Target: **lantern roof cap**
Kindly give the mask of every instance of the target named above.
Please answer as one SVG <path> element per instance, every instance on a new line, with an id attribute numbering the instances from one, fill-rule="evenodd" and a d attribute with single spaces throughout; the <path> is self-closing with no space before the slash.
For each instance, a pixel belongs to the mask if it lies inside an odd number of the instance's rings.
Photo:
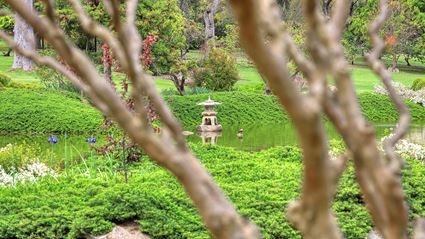
<path id="1" fill-rule="evenodd" d="M 198 105 L 203 106 L 216 106 L 221 105 L 221 103 L 213 101 L 210 96 L 209 96 L 208 100 L 204 102 L 198 103 Z"/>

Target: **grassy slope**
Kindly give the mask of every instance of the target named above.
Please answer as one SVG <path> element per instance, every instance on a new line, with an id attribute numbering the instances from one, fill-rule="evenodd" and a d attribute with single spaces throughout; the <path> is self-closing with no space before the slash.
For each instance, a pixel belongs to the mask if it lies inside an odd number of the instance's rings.
<path id="1" fill-rule="evenodd" d="M 60 132 L 83 131 L 88 132 L 96 130 L 102 119 L 101 115 L 94 109 L 88 105 L 82 103 L 77 95 L 68 94 L 64 95 L 64 93 L 44 90 L 14 89 L 0 90 L 0 131 L 41 132 L 51 132 L 56 131 Z M 199 124 L 202 110 L 204 109 L 196 104 L 203 101 L 210 96 L 215 100 L 223 104 L 217 108 L 220 122 L 227 125 L 231 124 L 250 125 L 254 123 L 261 124 L 287 122 L 289 118 L 282 111 L 274 97 L 242 92 L 222 92 L 217 93 L 183 96 L 166 96 L 166 100 L 177 117 L 187 129 Z M 360 96 L 360 101 L 365 114 L 372 122 L 395 123 L 398 115 L 387 96 L 365 93 Z M 425 107 L 409 102 L 407 106 L 411 109 L 413 121 L 419 123 L 425 123 Z"/>
<path id="2" fill-rule="evenodd" d="M 360 93 L 373 91 L 374 85 L 380 84 L 379 80 L 371 70 L 366 67 L 360 66 L 352 66 L 352 73 L 356 90 Z M 241 79 L 241 81 L 237 82 L 237 85 L 256 85 L 262 83 L 261 77 L 258 72 L 254 67 L 249 65 L 246 59 L 242 54 L 238 54 L 238 67 Z M 392 74 L 394 81 L 396 81 L 404 84 L 409 87 L 415 79 L 420 78 L 425 78 L 425 70 L 401 69 L 401 73 L 394 73 Z M 189 58 L 194 59 L 199 59 L 202 55 L 197 51 L 193 51 L 189 54 Z M 419 63 L 421 62 L 411 61 L 415 66 L 424 67 L 424 64 Z M 355 63 L 363 64 L 365 63 L 359 60 Z M 400 60 L 399 64 L 403 66 L 404 62 Z M 388 60 L 384 59 L 386 64 L 390 64 Z"/>
<path id="3" fill-rule="evenodd" d="M 0 238 L 84 238 L 91 234 L 102 234 L 112 229 L 113 225 L 130 219 L 139 222 L 141 230 L 153 238 L 210 238 L 195 210 L 179 184 L 169 173 L 145 159 L 141 165 L 133 167 L 129 182 L 125 184 L 122 177 L 109 171 L 112 166 L 107 166 L 104 159 L 86 161 L 81 169 L 86 175 L 80 175 L 77 168 L 71 173 L 56 180 L 44 180 L 38 183 L 14 188 L 0 188 Z M 266 239 L 281 238 L 293 239 L 302 237 L 290 225 L 284 215 L 288 203 L 298 197 L 302 165 L 299 149 L 288 147 L 279 147 L 256 153 L 248 153 L 224 147 L 192 145 L 192 149 L 243 216 L 255 222 Z M 364 238 L 371 228 L 371 223 L 355 180 L 353 169 L 350 165 L 342 178 L 338 192 L 332 207 L 347 239 Z M 404 186 L 410 208 L 410 220 L 425 213 L 425 205 L 423 201 L 425 189 L 425 184 L 420 183 L 425 171 L 424 165 L 420 161 L 408 160 L 408 166 L 404 173 Z"/>
<path id="4" fill-rule="evenodd" d="M 375 85 L 380 84 L 380 81 L 372 71 L 365 67 L 357 66 L 352 68 L 352 73 L 356 90 L 360 93 L 373 91 Z M 241 78 L 241 80 L 237 84 L 241 85 L 248 84 L 253 84 L 253 85 L 262 83 L 262 79 L 255 68 L 251 67 L 238 66 Z M 393 79 L 395 81 L 402 83 L 407 86 L 410 86 L 415 79 L 420 78 L 425 78 L 425 71 L 413 73 L 408 71 L 403 70 L 399 73 L 392 73 Z"/>
<path id="5" fill-rule="evenodd" d="M 28 132 L 52 132 L 56 131 L 65 132 L 79 132 L 81 131 L 88 132 L 96 130 L 102 120 L 101 115 L 89 105 L 82 104 L 76 95 L 64 95 L 61 93 L 44 90 L 28 90 L 8 89 L 0 91 L 0 131 L 7 132 L 13 131 Z"/>
<path id="6" fill-rule="evenodd" d="M 359 93 L 373 91 L 373 86 L 380 83 L 377 77 L 373 73 L 372 71 L 365 67 L 359 66 L 352 67 L 352 71 L 355 87 Z M 13 57 L 1 57 L 0 66 L 0 72 L 10 76 L 14 81 L 32 83 L 39 83 L 36 74 L 29 72 L 25 72 L 21 70 L 12 71 L 10 69 L 13 62 Z M 247 61 L 244 57 L 240 56 L 238 58 L 238 66 L 241 78 L 237 85 L 255 85 L 262 84 L 262 80 L 256 69 L 252 66 L 248 66 Z M 394 80 L 402 83 L 408 86 L 410 86 L 413 81 L 418 78 L 425 78 L 425 70 L 417 70 L 401 69 L 401 72 L 392 74 Z M 172 82 L 168 80 L 155 79 L 155 83 L 158 89 L 175 88 Z M 199 52 L 193 51 L 187 56 L 191 59 L 197 59 L 202 56 Z M 126 76 L 119 73 L 114 73 L 116 84 L 120 84 L 120 79 Z M 412 61 L 418 66 L 423 66 L 422 64 Z M 5 44 L 0 41 L 0 46 Z M 359 61 L 358 63 L 362 64 L 363 62 Z M 400 65 L 404 63 L 400 61 Z"/>
<path id="7" fill-rule="evenodd" d="M 11 70 L 11 66 L 13 65 L 13 57 L 4 57 L 0 55 L 0 73 L 6 74 L 6 75 L 10 76 L 13 81 L 24 83 L 29 83 L 40 84 L 40 80 L 37 75 L 33 72 L 26 72 L 22 70 Z M 174 83 L 168 80 L 155 79 L 155 83 L 158 89 L 173 88 L 174 88 Z M 114 77 L 116 85 L 118 85 L 121 83 L 121 79 L 126 76 L 125 75 L 120 73 L 114 73 Z M 1 45 L 2 43 L 0 40 L 0 48 L 1 50 Z"/>
<path id="8" fill-rule="evenodd" d="M 167 97 L 166 99 L 176 116 L 182 121 L 183 125 L 187 127 L 199 124 L 200 115 L 203 109 L 197 103 L 204 101 L 210 96 L 213 100 L 223 103 L 217 108 L 219 120 L 222 124 L 235 124 L 268 123 L 272 122 L 276 123 L 288 120 L 286 114 L 282 112 L 274 97 L 265 96 L 258 94 L 239 92 L 225 92 L 218 93 L 183 96 L 185 97 L 175 96 Z M 398 114 L 387 96 L 370 93 L 362 93 L 359 98 L 362 106 L 363 111 L 368 118 L 373 122 L 378 122 L 395 123 L 398 118 Z M 412 114 L 413 121 L 420 123 L 425 123 L 425 107 L 409 102 L 407 102 Z"/>

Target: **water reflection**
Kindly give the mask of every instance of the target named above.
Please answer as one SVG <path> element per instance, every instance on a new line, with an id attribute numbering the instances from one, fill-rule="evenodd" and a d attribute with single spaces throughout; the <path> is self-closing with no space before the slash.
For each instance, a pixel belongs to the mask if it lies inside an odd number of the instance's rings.
<path id="1" fill-rule="evenodd" d="M 297 136 L 291 124 L 270 124 L 268 125 L 239 126 L 237 125 L 224 125 L 222 134 L 214 139 L 208 137 L 204 138 L 194 134 L 186 139 L 190 142 L 212 143 L 220 145 L 227 146 L 247 151 L 257 151 L 276 146 L 294 145 L 298 145 Z M 422 125 L 413 125 L 405 138 L 412 142 L 421 144 L 425 144 L 425 127 Z M 380 124 L 375 125 L 377 137 L 379 139 L 389 134 L 395 126 L 394 124 Z M 325 124 L 326 131 L 329 139 L 340 139 L 339 135 L 331 124 Z M 243 135 L 240 134 L 240 129 L 243 128 Z"/>
<path id="2" fill-rule="evenodd" d="M 268 125 L 254 125 L 250 126 L 228 125 L 223 126 L 223 130 L 221 133 L 207 132 L 190 135 L 186 138 L 190 142 L 196 142 L 208 144 L 217 144 L 247 151 L 257 151 L 276 146 L 294 145 L 298 145 L 297 136 L 291 124 L 270 124 Z M 0 147 L 10 144 L 21 144 L 25 142 L 43 150 L 53 151 L 58 158 L 69 159 L 79 158 L 83 155 L 91 152 L 91 144 L 86 142 L 88 137 L 96 137 L 98 140 L 95 145 L 103 145 L 105 136 L 88 134 L 86 135 L 56 135 L 58 143 L 53 146 L 47 142 L 50 135 L 26 135 L 18 134 L 12 135 L 8 135 L 0 135 Z M 405 138 L 412 142 L 421 144 L 425 144 L 425 125 L 413 125 Z M 390 133 L 395 126 L 394 124 L 375 124 L 377 138 L 381 138 Z M 331 124 L 325 124 L 326 131 L 330 139 L 339 139 L 339 135 Z M 195 132 L 196 126 L 188 129 Z"/>
<path id="3" fill-rule="evenodd" d="M 222 133 L 220 132 L 198 132 L 198 135 L 201 139 L 203 144 L 210 144 L 214 145 L 218 143 L 218 138 L 222 136 Z"/>

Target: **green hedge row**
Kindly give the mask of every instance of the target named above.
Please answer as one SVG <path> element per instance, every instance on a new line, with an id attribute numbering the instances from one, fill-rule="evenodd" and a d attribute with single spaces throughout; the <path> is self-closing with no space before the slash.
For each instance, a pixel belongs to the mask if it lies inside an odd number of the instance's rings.
<path id="1" fill-rule="evenodd" d="M 220 123 L 225 124 L 251 124 L 257 122 L 275 122 L 277 123 L 287 121 L 288 119 L 287 115 L 283 113 L 275 97 L 268 97 L 260 94 L 256 94 L 234 91 L 236 92 L 220 92 L 207 94 L 189 95 L 183 97 L 179 96 L 169 96 L 165 98 L 174 113 L 184 126 L 191 126 L 198 125 L 201 120 L 201 113 L 205 108 L 196 104 L 207 100 L 210 95 L 212 100 L 222 103 L 222 105 L 216 107 Z"/>
<path id="2" fill-rule="evenodd" d="M 101 123 L 102 119 L 101 114 L 87 104 L 83 104 L 75 94 L 39 89 L 6 89 L 0 91 L 0 132 L 84 132 L 96 130 Z M 165 98 L 172 110 L 185 127 L 192 127 L 199 124 L 203 107 L 196 105 L 206 100 L 210 97 L 214 100 L 223 103 L 217 108 L 219 120 L 222 124 L 235 124 L 244 125 L 256 123 L 279 123 L 288 121 L 288 116 L 281 109 L 275 97 L 237 91 L 183 96 L 166 96 Z M 373 122 L 393 123 L 397 121 L 398 114 L 387 96 L 370 93 L 361 94 L 359 99 L 366 117 Z M 412 114 L 413 122 L 425 122 L 425 107 L 411 102 L 407 102 Z"/>
<path id="3" fill-rule="evenodd" d="M 95 131 L 102 122 L 102 118 L 100 114 L 90 106 L 82 103 L 77 95 L 45 90 L 46 89 L 5 89 L 0 91 L 0 132 L 14 132 L 18 131 L 23 132 L 82 132 Z"/>
<path id="4" fill-rule="evenodd" d="M 207 100 L 209 95 L 215 101 L 221 102 L 223 104 L 217 107 L 219 121 L 223 124 L 251 124 L 257 122 L 268 123 L 266 122 L 278 123 L 288 121 L 288 116 L 282 110 L 274 96 L 266 96 L 259 94 L 240 92 L 225 92 L 221 93 L 217 93 L 183 96 L 173 96 L 165 97 L 176 116 L 182 123 L 186 127 L 200 124 L 201 113 L 204 109 L 196 104 Z M 388 96 L 371 93 L 364 93 L 359 96 L 360 104 L 365 115 L 370 121 L 380 123 L 395 123 L 398 119 L 398 114 Z M 413 121 L 418 122 L 425 122 L 425 107 L 406 100 L 406 102 L 411 112 Z"/>
<path id="5" fill-rule="evenodd" d="M 92 173 L 84 176 L 70 173 L 55 180 L 47 179 L 34 184 L 12 188 L 0 189 L 0 238 L 83 238 L 108 232 L 117 223 L 134 220 L 140 224 L 140 230 L 154 238 L 206 238 L 210 237 L 190 201 L 180 186 L 171 175 L 145 159 L 141 164 L 132 167 L 129 183 L 125 184 L 122 177 L 115 174 L 105 173 L 105 161 L 92 159 L 86 162 L 83 169 L 92 168 Z M 225 147 L 213 146 L 191 145 L 192 149 L 243 216 L 255 222 L 266 239 L 279 238 L 301 238 L 300 234 L 291 227 L 284 214 L 288 204 L 299 196 L 302 167 L 300 151 L 293 147 L 279 147 L 256 153 L 244 152 Z M 364 238 L 372 226 L 354 176 L 351 165 L 342 178 L 338 193 L 332 206 L 343 232 L 348 239 Z M 421 183 L 425 172 L 425 166 L 419 161 L 408 160 L 408 165 L 404 171 L 404 184 L 410 209 L 410 219 L 425 215 L 425 184 Z"/>

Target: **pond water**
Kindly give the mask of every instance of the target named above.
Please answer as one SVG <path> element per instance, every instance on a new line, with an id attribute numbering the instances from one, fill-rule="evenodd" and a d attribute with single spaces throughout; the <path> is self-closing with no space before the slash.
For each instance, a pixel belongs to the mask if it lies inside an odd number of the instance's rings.
<path id="1" fill-rule="evenodd" d="M 223 126 L 223 132 L 217 136 L 216 134 L 214 139 L 202 139 L 202 135 L 195 134 L 188 137 L 188 142 L 201 142 L 207 140 L 210 144 L 211 140 L 215 140 L 218 145 L 228 146 L 245 151 L 257 151 L 276 146 L 294 145 L 298 144 L 296 133 L 291 124 L 280 124 L 278 125 L 266 125 L 238 126 L 234 125 L 230 126 Z M 412 125 L 408 134 L 405 138 L 412 142 L 421 144 L 425 143 L 425 125 Z M 395 126 L 394 124 L 375 124 L 377 138 L 381 138 L 390 133 Z M 330 139 L 338 139 L 340 138 L 337 132 L 330 124 L 325 124 L 326 130 Z M 243 137 L 238 137 L 238 131 L 242 128 L 243 130 Z M 210 137 L 208 134 L 206 138 Z"/>
<path id="2" fill-rule="evenodd" d="M 210 143 L 214 140 L 219 145 L 232 147 L 238 149 L 248 151 L 257 151 L 276 146 L 297 145 L 297 139 L 294 130 L 290 124 L 282 124 L 274 125 L 270 124 L 268 125 L 236 126 L 238 125 L 223 126 L 223 132 L 214 139 L 203 139 Z M 47 142 L 50 135 L 44 135 L 40 134 L 32 135 L 24 135 L 15 134 L 11 135 L 0 135 L 0 148 L 8 144 L 28 144 L 42 151 L 53 151 L 56 158 L 69 161 L 76 160 L 93 152 L 89 143 L 84 141 L 93 135 L 56 135 L 58 143 L 53 145 Z M 413 125 L 406 137 L 409 141 L 423 144 L 425 141 L 425 125 Z M 395 124 L 376 124 L 377 137 L 381 138 L 389 133 Z M 339 138 L 337 132 L 333 129 L 331 125 L 325 125 L 330 139 L 335 139 Z M 190 142 L 203 142 L 202 137 L 196 133 L 186 138 Z M 105 136 L 99 135 L 95 135 L 98 141 L 96 145 L 102 145 Z M 237 133 L 241 127 L 244 130 L 243 137 L 238 137 Z M 188 130 L 195 131 L 196 126 Z"/>

